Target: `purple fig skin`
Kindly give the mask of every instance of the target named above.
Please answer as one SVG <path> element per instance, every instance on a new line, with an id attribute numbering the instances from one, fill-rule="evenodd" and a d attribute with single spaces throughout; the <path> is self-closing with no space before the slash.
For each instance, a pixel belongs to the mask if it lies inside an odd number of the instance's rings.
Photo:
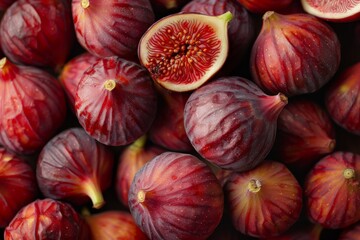
<path id="1" fill-rule="evenodd" d="M 249 80 L 239 77 L 223 77 L 215 80 L 199 88 L 192 93 L 185 106 L 184 115 L 184 124 L 186 132 L 195 150 L 204 158 L 216 165 L 222 168 L 235 171 L 243 171 L 250 170 L 263 161 L 273 146 L 276 132 L 278 115 L 287 103 L 287 99 L 284 95 L 280 94 L 270 96 L 265 94 L 259 87 Z"/>
<path id="2" fill-rule="evenodd" d="M 77 205 L 83 205 L 91 199 L 94 208 L 101 208 L 105 202 L 102 192 L 110 186 L 112 177 L 112 171 L 114 164 L 114 156 L 113 152 L 103 145 L 97 142 L 92 138 L 81 128 L 70 128 L 60 133 L 48 142 L 40 153 L 36 168 L 37 181 L 41 191 L 45 197 L 61 200 L 65 200 Z"/>
<path id="3" fill-rule="evenodd" d="M 0 147 L 0 219 L 0 228 L 6 227 L 19 210 L 26 205 L 31 202 L 35 199 L 38 193 L 38 189 L 35 174 L 35 172 L 29 164 L 23 159 L 11 153 L 4 148 Z"/>
<path id="4" fill-rule="evenodd" d="M 18 154 L 27 154 L 34 153 L 41 150 L 48 140 L 55 135 L 64 122 L 66 115 L 66 100 L 65 95 L 61 86 L 55 77 L 44 71 L 34 67 L 18 65 L 11 62 L 6 58 L 0 59 L 0 97 L 1 101 L 0 108 L 0 141 L 4 147 Z"/>
<path id="5" fill-rule="evenodd" d="M 131 185 L 129 193 L 129 203 L 130 211 L 137 224 L 150 239 L 189 239 L 207 239 L 213 232 L 221 220 L 223 212 L 224 202 L 222 187 L 209 167 L 194 156 L 189 154 L 170 152 L 165 152 L 147 163 L 137 172 Z"/>
<path id="6" fill-rule="evenodd" d="M 10 60 L 19 64 L 29 65 L 41 67 L 50 67 L 57 71 L 66 61 L 74 42 L 75 38 L 74 28 L 72 22 L 70 5 L 66 1 L 60 0 L 40 0 L 36 1 L 28 0 L 18 0 L 5 11 L 0 27 L 1 43 L 3 51 Z"/>
<path id="7" fill-rule="evenodd" d="M 270 11 L 263 14 L 263 23 L 262 28 L 252 48 L 250 61 L 251 73 L 253 79 L 256 84 L 268 94 L 275 94 L 280 92 L 289 97 L 291 96 L 312 93 L 318 90 L 328 82 L 334 75 L 339 67 L 341 55 L 339 39 L 333 29 L 324 22 L 315 17 L 308 14 L 292 14 L 284 15 Z"/>
<path id="8" fill-rule="evenodd" d="M 73 0 L 72 5 L 73 19 L 77 38 L 80 44 L 91 53 L 99 57 L 104 57 L 117 56 L 131 60 L 135 60 L 137 53 L 137 46 L 141 37 L 148 28 L 155 20 L 155 16 L 149 0 Z"/>
<path id="9" fill-rule="evenodd" d="M 75 104 L 76 114 L 80 124 L 88 134 L 98 141 L 106 145 L 117 146 L 121 146 L 129 144 L 142 136 L 149 130 L 156 115 L 157 103 L 157 94 L 151 78 L 149 74 L 145 68 L 133 62 L 113 56 L 101 59 L 97 62 L 83 74 L 78 86 L 75 99 Z"/>
<path id="10" fill-rule="evenodd" d="M 57 240 L 72 240 L 76 239 L 81 240 L 88 240 L 90 236 L 85 222 L 72 206 L 66 203 L 48 198 L 36 200 L 23 207 L 16 215 L 5 229 L 4 236 L 5 240 L 21 239 L 44 240 L 42 239 Z"/>

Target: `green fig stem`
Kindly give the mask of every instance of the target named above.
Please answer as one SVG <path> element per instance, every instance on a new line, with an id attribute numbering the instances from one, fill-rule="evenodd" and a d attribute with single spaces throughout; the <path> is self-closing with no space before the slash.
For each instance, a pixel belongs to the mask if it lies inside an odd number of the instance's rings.
<path id="1" fill-rule="evenodd" d="M 145 135 L 143 135 L 130 145 L 130 148 L 133 150 L 139 150 L 143 149 L 145 145 L 147 140 L 147 136 Z"/>
<path id="2" fill-rule="evenodd" d="M 4 57 L 0 60 L 0 69 L 4 69 L 3 68 L 5 65 L 7 61 L 7 59 L 8 58 Z"/>
<path id="3" fill-rule="evenodd" d="M 262 18 L 264 22 L 265 21 L 269 19 L 272 19 L 276 17 L 277 13 L 276 13 L 273 11 L 268 11 L 264 13 Z"/>
<path id="4" fill-rule="evenodd" d="M 223 14 L 218 16 L 218 18 L 225 21 L 226 22 L 230 22 L 233 18 L 233 14 L 229 11 L 228 11 Z"/>
<path id="5" fill-rule="evenodd" d="M 348 168 L 343 171 L 343 175 L 346 179 L 350 179 L 355 178 L 355 170 L 351 168 Z"/>
<path id="6" fill-rule="evenodd" d="M 112 91 L 116 86 L 116 81 L 112 79 L 108 79 L 110 80 L 106 80 L 104 84 L 104 88 L 109 91 Z"/>
<path id="7" fill-rule="evenodd" d="M 89 0 L 81 0 L 81 5 L 84 9 L 88 8 L 90 4 Z"/>
<path id="8" fill-rule="evenodd" d="M 251 179 L 248 184 L 248 190 L 253 193 L 256 193 L 260 191 L 261 190 L 261 186 L 262 186 L 260 181 L 256 179 Z"/>
<path id="9" fill-rule="evenodd" d="M 145 201 L 146 195 L 146 194 L 144 190 L 140 190 L 137 195 L 137 198 L 139 203 L 143 203 Z"/>
<path id="10" fill-rule="evenodd" d="M 100 188 L 97 183 L 94 183 L 94 181 L 90 180 L 89 181 L 84 183 L 84 190 L 85 194 L 89 196 L 93 204 L 93 208 L 97 209 L 101 208 L 104 204 L 105 202 L 103 197 L 102 192 Z"/>

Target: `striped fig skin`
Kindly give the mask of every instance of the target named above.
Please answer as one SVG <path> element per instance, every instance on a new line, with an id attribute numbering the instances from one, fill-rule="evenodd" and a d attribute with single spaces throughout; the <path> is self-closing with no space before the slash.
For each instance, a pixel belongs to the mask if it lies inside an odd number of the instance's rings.
<path id="1" fill-rule="evenodd" d="M 251 0 L 235 0 L 238 2 L 248 10 L 251 12 L 260 14 L 261 13 L 266 13 L 264 12 L 269 11 L 276 10 L 274 11 L 282 10 L 290 6 L 291 4 L 294 0 L 279 0 L 275 1 L 271 0 L 255 0 L 257 1 Z"/>
<path id="2" fill-rule="evenodd" d="M 304 185 L 304 190 L 308 216 L 314 222 L 320 224 L 324 227 L 334 229 L 344 228 L 359 221 L 360 221 L 360 155 L 349 152 L 337 151 L 322 158 L 312 169 L 308 175 Z"/>
<path id="3" fill-rule="evenodd" d="M 259 87 L 249 80 L 239 77 L 223 77 L 205 85 L 194 91 L 189 98 L 185 106 L 184 115 L 184 124 L 186 132 L 191 142 L 195 149 L 202 157 L 223 168 L 236 171 L 245 171 L 254 167 L 263 161 L 273 146 L 277 127 L 277 118 L 282 109 L 287 103 L 287 99 L 284 95 L 280 94 L 270 96 L 265 94 Z"/>
<path id="4" fill-rule="evenodd" d="M 299 218 L 302 207 L 302 188 L 296 179 L 283 163 L 267 160 L 252 170 L 240 173 L 233 173 L 229 179 L 225 187 L 225 191 L 231 211 L 232 222 L 236 229 L 244 234 L 256 237 L 264 238 L 277 236 L 287 231 Z"/>
<path id="5" fill-rule="evenodd" d="M 218 225 L 222 217 L 224 204 L 223 191 L 219 182 L 209 167 L 193 155 L 173 152 L 165 152 L 144 165 L 136 174 L 130 188 L 129 195 L 129 205 L 131 213 L 134 218 L 136 223 L 149 238 L 158 240 L 179 239 L 187 240 L 196 239 L 203 240 L 210 236 Z"/>
<path id="6" fill-rule="evenodd" d="M 281 92 L 287 96 L 291 96 L 315 92 L 327 83 L 335 74 L 339 66 L 341 53 L 340 50 L 340 44 L 336 34 L 328 25 L 317 18 L 307 14 L 295 14 L 283 15 L 273 12 L 266 12 L 263 17 L 263 26 L 252 48 L 250 61 L 251 73 L 254 82 L 259 86 L 267 93 L 275 94 Z"/>
<path id="7" fill-rule="evenodd" d="M 73 0 L 72 5 L 73 19 L 77 38 L 80 44 L 91 53 L 97 56 L 102 57 L 117 56 L 133 60 L 137 53 L 137 46 L 141 37 L 155 20 L 155 16 L 149 0 Z"/>
<path id="8" fill-rule="evenodd" d="M 75 99 L 75 107 L 78 120 L 87 133 L 98 141 L 106 145 L 116 146 L 125 145 L 131 143 L 146 133 L 149 129 L 156 115 L 157 103 L 157 95 L 151 77 L 144 67 L 132 62 L 115 56 L 101 59 L 85 72 L 78 86 Z M 110 86 L 105 86 L 110 82 L 112 89 L 106 89 Z"/>

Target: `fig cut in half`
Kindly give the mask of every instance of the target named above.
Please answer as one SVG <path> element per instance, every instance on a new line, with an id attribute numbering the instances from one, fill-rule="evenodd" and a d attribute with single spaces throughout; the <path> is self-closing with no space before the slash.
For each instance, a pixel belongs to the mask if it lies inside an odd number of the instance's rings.
<path id="1" fill-rule="evenodd" d="M 139 43 L 138 50 L 138 56 L 141 64 L 147 68 L 151 75 L 154 81 L 166 89 L 178 92 L 190 91 L 196 89 L 208 80 L 223 66 L 228 54 L 228 24 L 233 17 L 232 13 L 229 11 L 221 15 L 213 16 L 197 13 L 176 13 L 165 17 L 154 23 L 142 37 Z"/>

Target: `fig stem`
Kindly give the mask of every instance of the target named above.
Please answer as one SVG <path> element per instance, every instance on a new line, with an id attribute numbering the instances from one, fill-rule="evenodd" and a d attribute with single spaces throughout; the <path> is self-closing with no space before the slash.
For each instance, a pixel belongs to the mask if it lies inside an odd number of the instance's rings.
<path id="1" fill-rule="evenodd" d="M 350 179 L 355 178 L 355 170 L 351 168 L 348 168 L 343 171 L 343 175 L 346 179 Z"/>
<path id="2" fill-rule="evenodd" d="M 89 0 L 81 0 L 81 5 L 84 9 L 88 8 L 90 4 Z"/>
<path id="3" fill-rule="evenodd" d="M 87 194 L 90 198 L 93 204 L 93 208 L 97 209 L 101 208 L 104 204 L 105 203 L 104 200 L 101 190 L 98 185 L 96 182 L 96 184 L 91 180 L 90 180 L 86 183 L 84 183 L 85 194 Z"/>
<path id="4" fill-rule="evenodd" d="M 265 12 L 262 18 L 264 22 L 265 21 L 268 20 L 270 17 L 275 16 L 276 13 L 273 11 L 269 11 Z"/>
<path id="5" fill-rule="evenodd" d="M 142 136 L 136 140 L 132 145 L 131 143 L 131 148 L 134 150 L 136 150 L 144 148 L 144 147 L 146 143 L 147 138 L 146 135 L 144 135 Z"/>
<path id="6" fill-rule="evenodd" d="M 140 190 L 137 195 L 138 202 L 141 203 L 145 201 L 146 194 L 144 190 Z"/>
<path id="7" fill-rule="evenodd" d="M 230 22 L 232 20 L 233 16 L 233 14 L 229 11 L 228 11 L 223 14 L 218 16 L 218 18 L 225 21 L 226 22 Z"/>
<path id="8" fill-rule="evenodd" d="M 5 65 L 7 61 L 6 57 L 3 57 L 0 61 L 0 69 L 2 69 Z"/>
<path id="9" fill-rule="evenodd" d="M 116 83 L 115 80 L 111 79 L 110 80 L 106 80 L 104 84 L 104 88 L 109 91 L 111 91 L 116 87 Z"/>
<path id="10" fill-rule="evenodd" d="M 249 191 L 255 193 L 259 192 L 261 190 L 261 186 L 262 186 L 260 181 L 256 179 L 253 179 L 249 181 L 248 186 Z"/>

